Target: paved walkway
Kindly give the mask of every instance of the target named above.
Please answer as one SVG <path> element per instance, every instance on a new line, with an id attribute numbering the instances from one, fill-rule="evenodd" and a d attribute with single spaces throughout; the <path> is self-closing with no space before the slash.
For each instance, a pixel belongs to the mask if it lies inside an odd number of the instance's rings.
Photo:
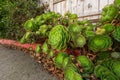
<path id="1" fill-rule="evenodd" d="M 42 65 L 38 64 L 34 59 L 30 58 L 30 56 L 28 54 L 24 53 L 21 51 L 14 50 L 10 49 L 8 49 L 0 45 L 0 80 L 57 80 L 57 78 L 53 76 L 54 75 L 48 73 L 47 71 L 43 70 L 43 69 Z"/>

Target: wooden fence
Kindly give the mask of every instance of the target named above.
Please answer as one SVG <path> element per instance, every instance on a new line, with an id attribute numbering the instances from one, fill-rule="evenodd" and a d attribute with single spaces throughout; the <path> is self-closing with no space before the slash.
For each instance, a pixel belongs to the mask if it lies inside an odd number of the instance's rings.
<path id="1" fill-rule="evenodd" d="M 45 0 L 43 1 L 47 1 L 49 5 L 51 11 L 55 11 L 57 13 L 62 13 L 60 14 L 64 15 L 64 13 L 68 11 L 72 13 L 76 13 L 79 17 L 80 20 L 86 19 L 95 20 L 100 18 L 100 14 L 102 9 L 105 5 L 110 4 L 114 2 L 114 0 Z"/>

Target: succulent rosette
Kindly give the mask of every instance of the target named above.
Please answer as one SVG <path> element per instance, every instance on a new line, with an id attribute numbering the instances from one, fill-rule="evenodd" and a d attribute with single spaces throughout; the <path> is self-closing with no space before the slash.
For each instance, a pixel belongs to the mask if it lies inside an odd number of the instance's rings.
<path id="1" fill-rule="evenodd" d="M 84 74 L 85 73 L 91 73 L 92 72 L 94 67 L 93 63 L 88 57 L 84 56 L 78 56 L 76 60 L 77 60 L 78 64 L 79 62 L 82 67 L 83 69 Z"/>
<path id="2" fill-rule="evenodd" d="M 34 19 L 33 18 L 31 19 L 26 21 L 24 25 L 24 27 L 26 30 L 27 31 L 36 31 L 38 28 L 35 23 Z"/>
<path id="3" fill-rule="evenodd" d="M 72 63 L 68 65 L 65 70 L 64 75 L 64 79 L 67 80 L 83 80 L 81 74 L 80 76 L 79 69 Z"/>
<path id="4" fill-rule="evenodd" d="M 102 80 L 119 80 L 119 79 L 116 75 L 111 72 L 113 71 L 111 71 L 107 68 L 103 66 L 99 65 L 98 64 L 95 68 L 94 72 L 95 76 L 100 78 Z"/>
<path id="5" fill-rule="evenodd" d="M 67 43 L 69 40 L 69 35 L 67 30 L 64 26 L 60 25 L 55 25 L 57 26 L 53 27 L 49 33 L 48 40 L 49 45 L 50 44 L 53 49 L 62 50 L 63 50 L 67 47 Z"/>
<path id="6" fill-rule="evenodd" d="M 109 23 L 105 24 L 100 28 L 105 29 L 105 33 L 109 33 L 113 31 L 115 28 L 115 26 Z"/>
<path id="7" fill-rule="evenodd" d="M 57 54 L 54 61 L 56 67 L 59 68 L 63 68 L 64 61 L 67 61 L 65 60 L 68 56 L 68 54 L 64 52 L 61 52 Z"/>
<path id="8" fill-rule="evenodd" d="M 93 51 L 93 52 L 104 51 L 111 47 L 113 42 L 112 42 L 111 38 L 107 35 L 97 35 L 95 36 L 89 40 L 88 45 L 89 49 Z"/>
<path id="9" fill-rule="evenodd" d="M 115 5 L 111 4 L 106 6 L 102 9 L 101 18 L 101 22 L 111 22 L 118 14 L 118 9 Z"/>
<path id="10" fill-rule="evenodd" d="M 120 42 L 120 26 L 118 26 L 113 32 L 112 34 L 113 38 L 119 42 Z"/>
<path id="11" fill-rule="evenodd" d="M 86 38 L 82 35 L 77 36 L 74 40 L 74 43 L 75 47 L 83 47 L 86 43 Z"/>

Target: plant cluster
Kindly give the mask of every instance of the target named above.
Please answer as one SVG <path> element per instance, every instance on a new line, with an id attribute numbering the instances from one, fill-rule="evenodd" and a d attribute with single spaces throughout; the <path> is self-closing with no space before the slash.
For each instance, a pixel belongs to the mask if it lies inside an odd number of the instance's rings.
<path id="1" fill-rule="evenodd" d="M 108 5 L 103 8 L 100 21 L 98 23 L 94 24 L 89 20 L 85 20 L 81 21 L 78 20 L 78 16 L 76 14 L 72 14 L 68 12 L 63 16 L 61 14 L 53 12 L 47 12 L 41 15 L 39 15 L 26 21 L 24 24 L 24 28 L 26 32 L 20 40 L 21 44 L 28 43 L 33 43 L 35 42 L 40 44 L 36 46 L 36 56 L 40 56 L 39 53 L 44 53 L 48 55 L 48 58 L 54 58 L 54 62 L 55 66 L 59 69 L 63 69 L 64 71 L 64 79 L 67 80 L 89 80 L 93 77 L 90 76 L 96 76 L 94 77 L 103 80 L 119 80 L 120 78 L 120 50 L 119 46 L 120 40 L 120 23 L 116 23 L 120 21 L 120 12 L 119 14 L 120 8 L 120 0 L 115 0 L 113 4 Z M 76 49 L 80 51 L 78 56 L 75 56 L 76 53 L 72 53 L 66 50 L 76 50 Z M 86 53 L 90 53 L 90 55 L 97 55 L 96 59 L 92 60 Z M 86 52 L 83 51 L 85 50 Z M 85 55 L 80 55 L 83 54 Z"/>
<path id="2" fill-rule="evenodd" d="M 37 7 L 38 5 L 37 0 L 3 0 L 1 1 L 0 2 L 0 37 L 5 38 L 13 39 L 18 40 L 20 39 L 25 32 L 24 28 L 23 27 L 23 23 L 27 20 L 31 18 L 37 16 L 35 15 L 39 15 L 43 13 L 44 13 L 45 8 L 43 7 L 45 6 Z"/>

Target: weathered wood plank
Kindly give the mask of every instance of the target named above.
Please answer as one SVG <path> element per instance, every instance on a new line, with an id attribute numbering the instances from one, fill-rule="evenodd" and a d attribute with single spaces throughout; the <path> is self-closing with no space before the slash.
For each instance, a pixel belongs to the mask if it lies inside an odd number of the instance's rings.
<path id="1" fill-rule="evenodd" d="M 61 13 L 63 16 L 66 12 L 66 1 L 62 1 L 64 2 L 61 2 Z"/>
<path id="2" fill-rule="evenodd" d="M 54 0 L 54 4 L 60 3 L 61 2 L 66 0 Z"/>
<path id="3" fill-rule="evenodd" d="M 109 4 L 112 4 L 114 1 L 115 0 L 109 0 Z"/>
<path id="4" fill-rule="evenodd" d="M 73 7 L 71 9 L 71 13 L 76 13 L 77 12 L 76 8 L 77 10 L 77 0 L 71 0 L 71 3 L 73 3 L 69 6 Z"/>
<path id="5" fill-rule="evenodd" d="M 97 13 L 98 11 L 98 0 L 85 0 L 84 3 L 84 15 L 88 15 L 93 13 Z"/>
<path id="6" fill-rule="evenodd" d="M 49 0 L 49 7 L 50 11 L 54 11 L 54 7 L 53 0 Z"/>
<path id="7" fill-rule="evenodd" d="M 101 0 L 100 0 L 100 4 L 99 2 L 100 6 L 99 10 L 101 11 L 103 7 L 107 5 L 108 3 L 109 5 L 109 0 L 103 0 L 105 1 Z"/>
<path id="8" fill-rule="evenodd" d="M 84 10 L 84 1 L 80 0 L 79 0 L 77 2 L 77 15 L 79 16 L 83 16 Z"/>

